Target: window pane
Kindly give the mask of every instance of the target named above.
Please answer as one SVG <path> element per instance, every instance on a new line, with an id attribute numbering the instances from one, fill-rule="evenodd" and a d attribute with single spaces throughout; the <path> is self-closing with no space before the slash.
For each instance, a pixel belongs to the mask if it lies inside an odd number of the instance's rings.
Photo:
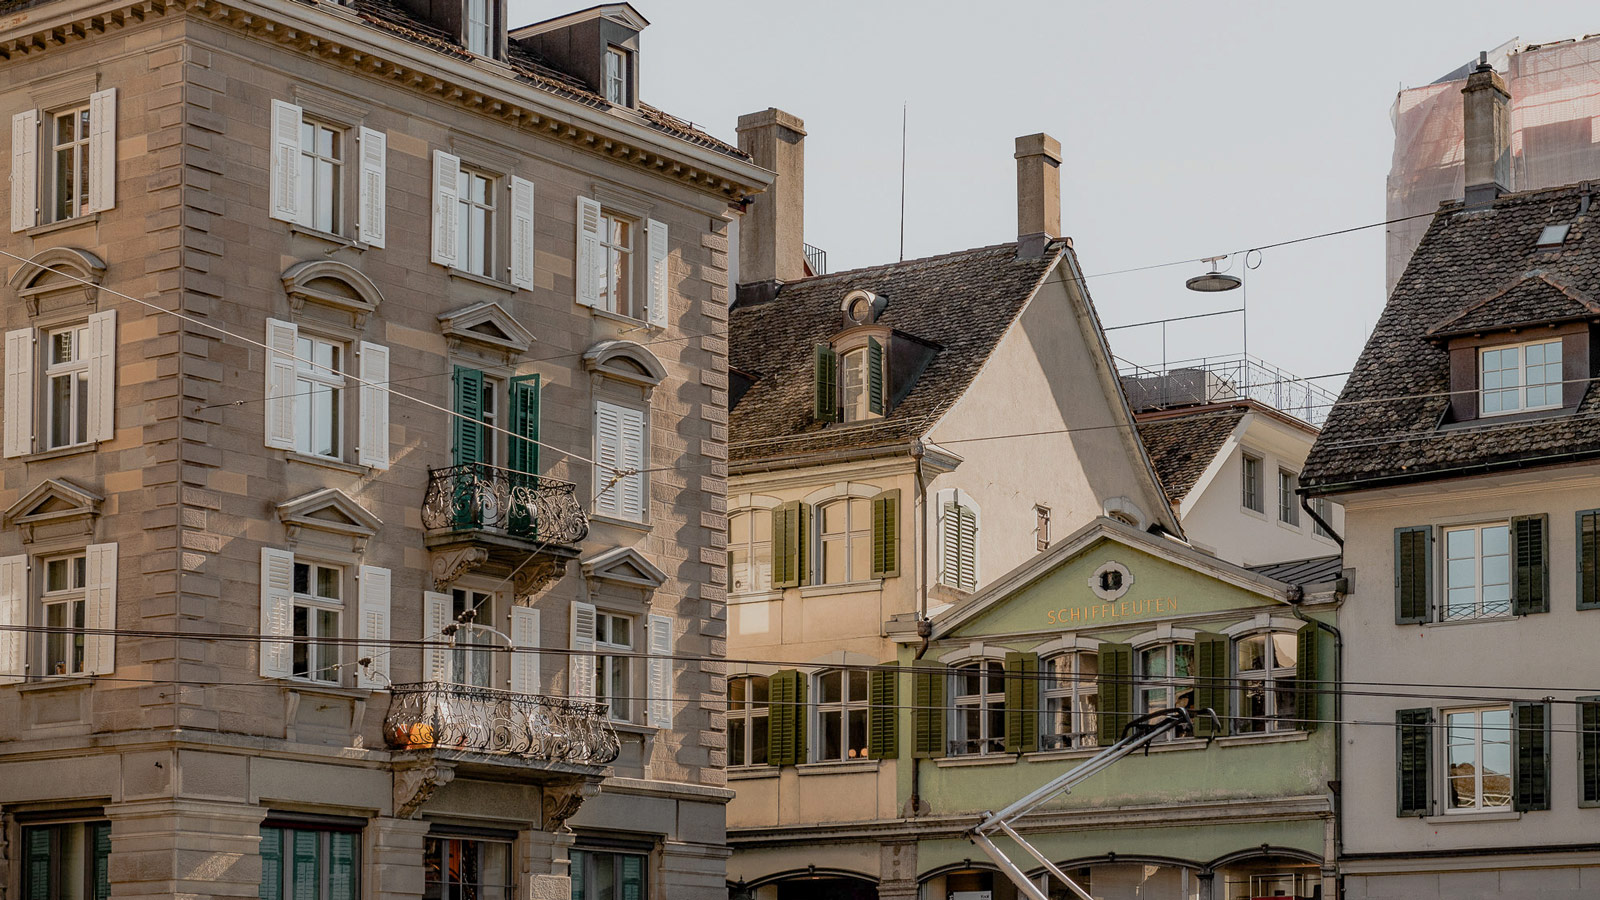
<path id="1" fill-rule="evenodd" d="M 339 570 L 327 567 L 318 566 L 317 571 L 317 593 L 320 597 L 337 600 L 341 597 Z"/>
<path id="2" fill-rule="evenodd" d="M 861 708 L 848 710 L 848 736 L 846 750 L 848 759 L 865 759 L 867 754 L 866 740 L 867 730 L 867 709 Z"/>
<path id="3" fill-rule="evenodd" d="M 868 674 L 863 671 L 851 671 L 849 675 L 850 686 L 849 699 L 853 702 L 866 702 L 868 691 Z"/>
<path id="4" fill-rule="evenodd" d="M 768 718 L 765 714 L 752 717 L 751 722 L 751 734 L 750 763 L 754 765 L 767 764 L 768 722 Z"/>
<path id="5" fill-rule="evenodd" d="M 748 679 L 751 685 L 752 706 L 757 709 L 766 709 L 768 702 L 768 692 L 769 684 L 767 676 L 753 676 Z"/>
<path id="6" fill-rule="evenodd" d="M 842 744 L 842 721 L 840 711 L 824 711 L 820 716 L 821 722 L 821 730 L 820 751 L 823 759 L 836 760 L 842 758 L 841 750 Z"/>
<path id="7" fill-rule="evenodd" d="M 745 706 L 745 701 L 748 683 L 748 679 L 742 678 L 733 678 L 728 682 L 729 712 L 735 712 L 742 711 Z"/>
<path id="8" fill-rule="evenodd" d="M 733 766 L 745 765 L 746 720 L 743 718 L 730 716 L 727 722 L 728 730 L 728 765 Z"/>
<path id="9" fill-rule="evenodd" d="M 823 674 L 819 680 L 819 693 L 820 701 L 824 703 L 838 703 L 841 698 L 841 687 L 840 683 L 841 673 L 837 671 Z"/>
<path id="10" fill-rule="evenodd" d="M 1260 671 L 1265 665 L 1265 636 L 1255 636 L 1242 639 L 1237 642 L 1237 669 L 1241 672 Z"/>
<path id="11" fill-rule="evenodd" d="M 1297 641 L 1295 633 L 1279 632 L 1271 635 L 1274 657 L 1273 668 L 1287 668 L 1296 666 L 1297 652 Z"/>

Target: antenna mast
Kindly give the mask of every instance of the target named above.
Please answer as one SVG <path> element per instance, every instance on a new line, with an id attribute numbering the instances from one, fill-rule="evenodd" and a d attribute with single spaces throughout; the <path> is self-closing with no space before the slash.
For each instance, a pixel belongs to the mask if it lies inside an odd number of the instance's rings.
<path id="1" fill-rule="evenodd" d="M 908 101 L 904 101 L 902 115 L 902 148 L 900 198 L 900 225 L 899 260 L 903 262 L 904 258 L 905 203 L 906 165 L 906 145 Z"/>

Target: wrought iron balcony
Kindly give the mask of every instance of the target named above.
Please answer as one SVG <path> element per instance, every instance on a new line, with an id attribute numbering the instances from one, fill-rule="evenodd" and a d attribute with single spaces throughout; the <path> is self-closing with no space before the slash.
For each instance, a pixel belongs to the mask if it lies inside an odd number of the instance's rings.
<path id="1" fill-rule="evenodd" d="M 575 484 L 483 464 L 467 464 L 432 470 L 422 509 L 422 522 L 427 530 L 490 531 L 525 540 L 575 546 L 588 535 L 587 515 L 577 499 Z"/>
<path id="2" fill-rule="evenodd" d="M 455 750 L 549 762 L 601 766 L 616 760 L 620 750 L 619 739 L 600 704 L 464 685 L 429 682 L 392 685 L 391 702 L 385 721 L 385 734 L 389 747 L 400 750 Z"/>

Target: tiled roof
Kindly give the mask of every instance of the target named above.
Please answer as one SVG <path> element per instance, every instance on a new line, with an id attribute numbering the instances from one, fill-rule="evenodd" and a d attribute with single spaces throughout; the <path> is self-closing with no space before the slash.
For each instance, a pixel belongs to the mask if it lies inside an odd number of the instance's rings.
<path id="1" fill-rule="evenodd" d="M 1247 411 L 1242 407 L 1205 405 L 1195 407 L 1185 415 L 1163 417 L 1138 422 L 1137 429 L 1169 499 L 1174 503 L 1182 501 L 1207 467 Z"/>
<path id="2" fill-rule="evenodd" d="M 855 449 L 902 443 L 925 434 L 940 415 L 963 394 L 1007 329 L 1066 249 L 1053 247 L 1040 258 L 1018 259 L 1014 242 L 1002 245 L 809 278 L 784 284 L 772 301 L 736 305 L 730 312 L 730 364 L 758 377 L 730 413 L 731 459 L 736 462 L 825 451 Z M 862 424 L 822 424 L 814 421 L 814 346 L 826 342 L 843 327 L 840 305 L 845 293 L 861 287 L 888 301 L 878 323 L 937 346 L 937 350 L 911 389 L 885 418 Z"/>
<path id="3" fill-rule="evenodd" d="M 1439 210 L 1395 289 L 1307 460 L 1300 483 L 1312 489 L 1441 475 L 1468 467 L 1474 471 L 1600 456 L 1600 393 L 1589 384 L 1576 413 L 1510 421 L 1479 420 L 1442 428 L 1450 387 L 1448 355 L 1443 343 L 1429 338 L 1428 331 L 1515 284 L 1527 291 L 1504 306 L 1483 303 L 1479 328 L 1498 309 L 1508 319 L 1563 308 L 1550 285 L 1592 296 L 1600 289 L 1600 224 L 1589 210 L 1591 186 L 1580 185 L 1502 197 L 1487 208 L 1466 211 L 1457 203 Z M 1564 246 L 1540 249 L 1535 245 L 1545 224 L 1572 224 Z"/>
<path id="4" fill-rule="evenodd" d="M 1340 577 L 1343 569 L 1342 556 L 1338 554 L 1328 556 L 1290 561 L 1272 563 L 1248 567 L 1251 571 L 1276 580 L 1292 584 L 1317 584 L 1332 581 Z"/>
<path id="5" fill-rule="evenodd" d="M 1547 323 L 1600 315 L 1600 305 L 1587 295 L 1544 274 L 1527 276 L 1485 298 L 1471 303 L 1463 310 L 1430 329 L 1430 335 L 1457 334 L 1483 330 L 1502 329 L 1538 323 Z"/>

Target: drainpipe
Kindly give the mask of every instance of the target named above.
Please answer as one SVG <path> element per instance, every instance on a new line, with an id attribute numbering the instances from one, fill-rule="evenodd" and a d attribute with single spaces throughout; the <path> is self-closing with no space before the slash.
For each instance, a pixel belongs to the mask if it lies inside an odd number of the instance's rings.
<path id="1" fill-rule="evenodd" d="M 1343 674 L 1343 642 L 1342 633 L 1337 627 L 1306 616 L 1301 607 L 1305 596 L 1304 585 L 1295 584 L 1289 591 L 1290 611 L 1298 619 L 1330 633 L 1335 639 L 1334 714 L 1333 726 L 1335 746 L 1335 780 L 1328 785 L 1332 798 L 1335 831 L 1334 835 L 1335 865 L 1343 855 L 1342 777 L 1343 719 Z M 1334 896 L 1342 897 L 1342 887 Z M 1325 889 L 1324 896 L 1329 896 Z"/>
<path id="2" fill-rule="evenodd" d="M 1345 541 L 1333 528 L 1330 522 L 1325 521 L 1309 503 L 1309 497 L 1301 492 L 1300 497 L 1301 506 L 1313 520 L 1318 525 L 1343 549 Z"/>
<path id="3" fill-rule="evenodd" d="M 918 539 L 915 543 L 914 559 L 919 603 L 917 623 L 917 632 L 921 642 L 913 660 L 921 660 L 929 648 L 932 630 L 931 621 L 928 616 L 928 595 L 926 571 L 927 546 L 926 482 L 923 465 L 924 447 L 920 439 L 913 442 L 911 455 L 915 461 L 916 497 L 915 509 Z M 912 757 L 912 788 L 910 802 L 912 818 L 918 817 L 921 809 L 920 784 L 920 757 Z"/>

